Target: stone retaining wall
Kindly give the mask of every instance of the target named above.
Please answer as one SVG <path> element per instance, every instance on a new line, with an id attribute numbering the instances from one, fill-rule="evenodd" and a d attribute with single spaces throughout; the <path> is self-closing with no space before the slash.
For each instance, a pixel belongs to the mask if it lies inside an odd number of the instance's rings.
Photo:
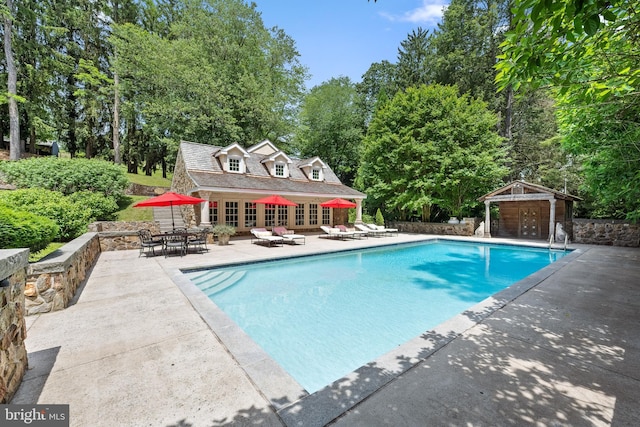
<path id="1" fill-rule="evenodd" d="M 435 223 L 413 222 L 390 222 L 388 227 L 392 228 L 396 228 L 401 232 L 424 234 L 444 235 L 467 236 L 473 236 L 476 228 L 478 227 L 480 221 L 475 218 L 464 218 L 464 224 Z"/>
<path id="2" fill-rule="evenodd" d="M 98 233 L 89 232 L 73 240 L 40 261 L 29 265 L 25 290 L 25 299 L 26 314 L 29 315 L 65 309 L 74 296 L 78 287 L 85 279 L 89 270 L 93 267 L 101 251 Z"/>
<path id="3" fill-rule="evenodd" d="M 9 250 L 0 250 L 0 404 L 6 404 L 11 400 L 20 384 L 28 365 L 27 353 L 24 342 L 26 338 L 25 311 L 25 298 L 24 294 L 28 263 L 29 249 L 11 249 Z"/>
<path id="4" fill-rule="evenodd" d="M 640 224 L 633 224 L 627 221 L 618 220 L 580 219 L 573 219 L 573 242 L 578 243 L 604 245 L 613 246 L 636 247 L 640 247 Z"/>
<path id="5" fill-rule="evenodd" d="M 89 225 L 89 231 L 98 232 L 101 251 L 129 250 L 140 248 L 140 242 L 138 236 L 138 230 L 145 229 L 149 229 L 152 234 L 161 234 L 160 225 L 154 221 L 118 222 L 99 221 L 101 222 L 95 222 Z"/>

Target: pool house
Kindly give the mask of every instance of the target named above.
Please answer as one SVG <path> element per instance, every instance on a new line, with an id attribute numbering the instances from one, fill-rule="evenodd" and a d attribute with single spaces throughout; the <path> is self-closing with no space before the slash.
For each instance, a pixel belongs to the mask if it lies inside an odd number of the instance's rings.
<path id="1" fill-rule="evenodd" d="M 206 227 L 217 224 L 230 224 L 240 232 L 246 232 L 255 227 L 283 226 L 297 230 L 314 230 L 323 225 L 348 223 L 348 210 L 322 207 L 321 203 L 338 197 L 356 202 L 356 222 L 361 222 L 362 202 L 366 195 L 342 183 L 329 166 L 318 157 L 299 159 L 289 156 L 267 139 L 246 149 L 236 143 L 225 147 L 182 141 L 178 151 L 171 190 L 208 200 L 200 205 L 180 207 L 186 224 Z M 297 204 L 299 206 L 285 206 L 257 204 L 252 201 L 271 195 L 279 195 Z"/>
<path id="2" fill-rule="evenodd" d="M 559 224 L 572 240 L 573 220 L 573 203 L 582 199 L 569 194 L 551 189 L 544 186 L 518 180 L 482 196 L 478 200 L 485 203 L 485 226 L 484 233 L 485 237 L 506 237 L 530 239 L 549 239 L 550 235 L 555 235 Z M 499 224 L 497 230 L 491 230 L 490 203 L 497 203 L 499 208 Z"/>

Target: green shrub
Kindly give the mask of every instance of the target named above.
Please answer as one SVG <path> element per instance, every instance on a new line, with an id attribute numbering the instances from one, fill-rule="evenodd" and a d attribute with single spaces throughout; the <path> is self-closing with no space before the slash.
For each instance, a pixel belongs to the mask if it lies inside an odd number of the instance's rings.
<path id="1" fill-rule="evenodd" d="M 375 222 L 374 218 L 370 215 L 365 213 L 363 213 L 361 218 L 362 222 L 366 224 L 370 224 Z M 356 209 L 349 209 L 348 214 L 348 222 L 352 224 L 355 223 L 356 219 Z"/>
<path id="2" fill-rule="evenodd" d="M 59 228 L 59 232 L 56 239 L 62 241 L 69 241 L 83 234 L 86 230 L 91 218 L 91 212 L 80 205 L 74 203 L 59 192 L 52 191 L 36 188 L 31 189 L 26 189 L 0 192 L 0 201 L 18 210 L 26 211 L 30 213 L 48 218 L 56 222 Z"/>
<path id="3" fill-rule="evenodd" d="M 53 241 L 58 234 L 59 228 L 53 220 L 24 211 L 15 210 L 5 204 L 0 203 L 0 248 L 4 249 L 15 248 L 29 248 L 31 252 L 37 252 L 47 247 L 48 244 Z"/>
<path id="4" fill-rule="evenodd" d="M 116 213 L 119 209 L 118 204 L 114 198 L 110 196 L 105 196 L 99 193 L 94 193 L 87 191 L 81 191 L 68 196 L 70 201 L 90 211 L 90 215 L 91 221 L 99 220 L 100 221 L 114 221 L 116 218 Z"/>
<path id="5" fill-rule="evenodd" d="M 385 221 L 380 209 L 378 208 L 376 212 L 375 219 L 375 224 L 378 225 L 383 226 L 385 223 Z"/>
<path id="6" fill-rule="evenodd" d="M 4 180 L 20 188 L 42 188 L 54 191 L 58 191 L 65 195 L 69 195 L 81 191 L 88 191 L 100 193 L 106 196 L 112 196 L 117 200 L 124 195 L 124 191 L 128 185 L 128 180 L 123 168 L 106 161 L 91 159 L 65 159 L 53 157 L 34 157 L 17 161 L 0 161 L 0 174 Z"/>

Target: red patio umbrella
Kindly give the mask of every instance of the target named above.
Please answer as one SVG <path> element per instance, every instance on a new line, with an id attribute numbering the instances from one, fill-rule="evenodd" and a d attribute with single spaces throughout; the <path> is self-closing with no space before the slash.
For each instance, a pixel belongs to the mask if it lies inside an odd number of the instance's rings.
<path id="1" fill-rule="evenodd" d="M 285 206 L 298 206 L 298 204 L 291 201 L 281 196 L 277 195 L 270 196 L 255 200 L 252 201 L 252 203 L 261 204 L 267 204 Z"/>
<path id="2" fill-rule="evenodd" d="M 133 207 L 158 207 L 167 206 L 171 207 L 172 221 L 172 226 L 175 230 L 175 225 L 172 206 L 176 205 L 195 204 L 201 203 L 207 201 L 203 199 L 181 194 L 172 192 L 167 192 L 162 195 L 141 201 L 133 205 Z"/>
<path id="3" fill-rule="evenodd" d="M 351 202 L 347 200 L 340 198 L 336 198 L 322 203 L 319 205 L 323 207 L 336 208 L 354 208 L 357 206 L 356 203 Z"/>

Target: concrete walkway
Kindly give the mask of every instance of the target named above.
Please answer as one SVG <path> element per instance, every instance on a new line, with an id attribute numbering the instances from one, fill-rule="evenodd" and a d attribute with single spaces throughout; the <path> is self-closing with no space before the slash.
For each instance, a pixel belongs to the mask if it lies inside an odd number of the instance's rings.
<path id="1" fill-rule="evenodd" d="M 640 425 L 640 249 L 576 246 L 578 251 L 375 361 L 342 380 L 310 396 L 259 351 L 213 304 L 206 305 L 177 269 L 283 257 L 419 240 L 429 236 L 401 235 L 396 237 L 335 241 L 308 235 L 306 245 L 265 248 L 237 238 L 227 247 L 210 246 L 210 253 L 183 257 L 138 258 L 138 251 L 103 252 L 73 305 L 63 311 L 27 317 L 30 368 L 12 403 L 70 404 L 71 426 L 218 426 L 222 425 L 301 426 L 336 425 L 340 426 L 505 425 L 547 425 L 570 426 L 601 425 Z"/>

